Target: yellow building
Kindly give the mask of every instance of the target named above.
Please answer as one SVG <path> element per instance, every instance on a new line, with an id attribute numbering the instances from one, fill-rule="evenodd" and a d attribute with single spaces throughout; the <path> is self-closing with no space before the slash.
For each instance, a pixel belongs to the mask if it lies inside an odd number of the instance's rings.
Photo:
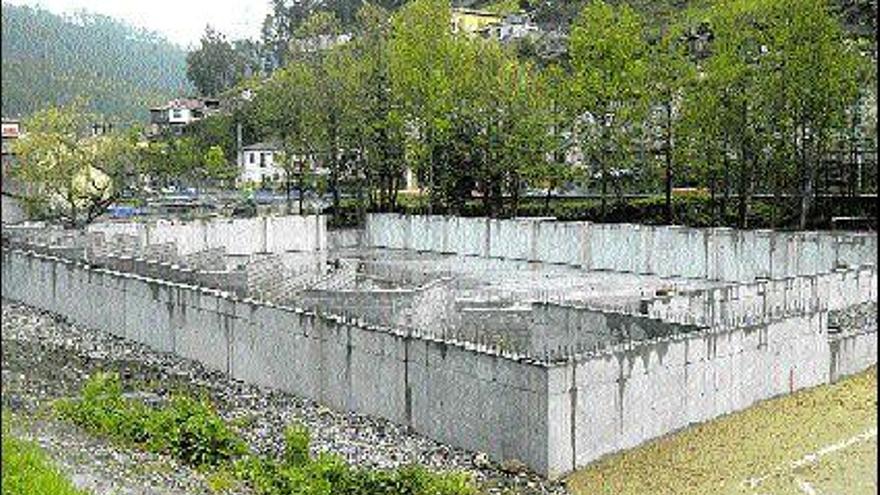
<path id="1" fill-rule="evenodd" d="M 453 8 L 451 17 L 452 29 L 454 33 L 462 32 L 468 34 L 473 34 L 489 26 L 501 23 L 503 16 L 484 11 L 462 8 Z"/>

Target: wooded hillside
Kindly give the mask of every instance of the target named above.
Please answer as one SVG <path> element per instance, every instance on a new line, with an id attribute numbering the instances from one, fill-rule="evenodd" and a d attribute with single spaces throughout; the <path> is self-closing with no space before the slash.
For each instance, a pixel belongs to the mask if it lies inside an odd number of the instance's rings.
<path id="1" fill-rule="evenodd" d="M 63 17 L 41 9 L 3 3 L 2 8 L 2 114 L 7 117 L 26 116 L 45 107 L 83 97 L 90 101 L 90 110 L 98 112 L 118 123 L 145 122 L 149 116 L 146 108 L 192 90 L 186 76 L 185 50 L 156 35 L 102 15 L 84 13 Z"/>

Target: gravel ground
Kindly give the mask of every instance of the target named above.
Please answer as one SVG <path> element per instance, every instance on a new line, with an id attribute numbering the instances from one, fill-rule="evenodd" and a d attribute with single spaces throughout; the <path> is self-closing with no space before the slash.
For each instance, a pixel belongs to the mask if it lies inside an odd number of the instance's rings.
<path id="1" fill-rule="evenodd" d="M 500 466 L 486 462 L 484 455 L 451 447 L 409 432 L 404 428 L 387 421 L 356 414 L 333 411 L 310 400 L 232 380 L 223 373 L 206 370 L 198 363 L 152 350 L 142 345 L 64 321 L 56 316 L 4 299 L 2 305 L 2 406 L 25 418 L 38 413 L 49 400 L 77 394 L 84 381 L 97 370 L 117 371 L 127 387 L 156 394 L 160 399 L 175 390 L 208 394 L 226 420 L 234 420 L 243 436 L 255 452 L 277 454 L 283 450 L 283 427 L 296 418 L 311 430 L 313 453 L 328 451 L 340 455 L 353 465 L 376 468 L 387 468 L 415 462 L 437 470 L 462 470 L 470 472 L 486 493 L 547 494 L 566 494 L 565 486 L 509 466 Z M 93 488 L 96 493 L 148 493 L 199 494 L 208 492 L 202 475 L 158 456 L 120 449 L 81 433 L 73 426 L 48 420 L 38 420 L 18 427 L 22 434 L 37 439 L 80 485 Z"/>

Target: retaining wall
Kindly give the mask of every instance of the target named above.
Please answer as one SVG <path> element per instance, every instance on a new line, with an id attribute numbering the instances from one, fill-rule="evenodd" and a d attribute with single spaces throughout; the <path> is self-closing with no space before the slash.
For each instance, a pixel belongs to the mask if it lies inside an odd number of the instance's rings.
<path id="1" fill-rule="evenodd" d="M 877 300 L 878 273 L 875 267 L 865 267 L 857 269 L 838 269 L 830 273 L 775 280 L 770 280 L 690 291 L 643 300 L 639 309 L 632 308 L 633 312 L 637 312 L 666 321 L 680 323 L 690 323 L 713 327 L 734 327 L 772 321 L 791 316 L 823 311 L 838 311 L 860 304 Z"/>
<path id="2" fill-rule="evenodd" d="M 748 407 L 758 401 L 804 388 L 828 382 L 830 354 L 822 313 L 806 317 L 790 318 L 773 323 L 718 332 L 701 332 L 677 335 L 669 339 L 635 344 L 631 349 L 614 351 L 552 367 L 549 372 L 548 413 L 550 456 L 548 464 L 560 474 L 583 466 L 605 454 L 633 447 L 645 441 L 684 427 Z M 847 371 L 856 371 L 857 364 Z"/>
<path id="3" fill-rule="evenodd" d="M 68 317 L 74 321 L 198 361 L 241 380 L 293 392 L 334 407 L 384 417 L 439 440 L 471 450 L 486 451 L 495 460 L 516 458 L 551 478 L 584 465 L 606 453 L 630 447 L 682 427 L 750 406 L 756 401 L 829 381 L 846 373 L 857 371 L 877 360 L 869 351 L 876 348 L 876 334 L 853 335 L 833 351 L 826 332 L 827 312 L 821 311 L 743 327 L 693 331 L 610 348 L 599 352 L 572 354 L 560 361 L 534 362 L 464 345 L 356 323 L 337 317 L 324 317 L 309 312 L 229 297 L 218 291 L 91 267 L 82 263 L 16 250 L 2 249 L 2 296 Z"/>
<path id="4" fill-rule="evenodd" d="M 654 226 L 627 224 L 598 224 L 586 222 L 559 222 L 542 218 L 492 219 L 390 214 L 371 214 L 366 218 L 365 243 L 369 246 L 565 264 L 593 270 L 605 270 L 675 277 L 701 278 L 742 283 L 762 278 L 779 279 L 830 272 L 839 267 L 876 266 L 877 234 L 871 233 L 747 231 L 724 228 L 699 229 L 676 226 Z"/>
<path id="5" fill-rule="evenodd" d="M 224 247 L 228 255 L 247 255 L 255 253 L 278 253 L 288 251 L 318 251 L 327 249 L 326 230 L 326 218 L 322 216 L 268 216 L 239 219 L 219 219 L 199 220 L 183 223 L 173 223 L 166 221 L 151 223 L 129 222 L 107 222 L 91 224 L 86 228 L 90 232 L 103 232 L 108 238 L 117 234 L 124 234 L 137 238 L 140 245 L 174 242 L 180 255 L 184 256 L 210 249 Z"/>
<path id="6" fill-rule="evenodd" d="M 462 346 L 357 324 L 337 317 L 322 317 L 310 312 L 228 297 L 218 291 L 101 269 L 66 260 L 4 249 L 2 253 L 2 296 L 68 317 L 73 321 L 143 343 L 163 352 L 173 352 L 244 381 L 292 392 L 342 410 L 351 410 L 389 419 L 438 440 L 473 450 L 486 452 L 494 459 L 518 458 L 540 472 L 548 472 L 547 412 L 546 408 L 547 368 L 541 364 L 516 361 Z"/>

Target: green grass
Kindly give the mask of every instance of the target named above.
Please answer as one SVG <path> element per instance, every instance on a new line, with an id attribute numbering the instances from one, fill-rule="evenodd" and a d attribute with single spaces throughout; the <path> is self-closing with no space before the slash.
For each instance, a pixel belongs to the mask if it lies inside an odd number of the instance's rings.
<path id="1" fill-rule="evenodd" d="M 53 495 L 87 495 L 88 492 L 76 489 L 68 479 L 61 474 L 51 461 L 46 453 L 35 443 L 19 439 L 12 436 L 4 426 L 2 441 L 2 495 L 26 495 L 30 494 Z"/>

